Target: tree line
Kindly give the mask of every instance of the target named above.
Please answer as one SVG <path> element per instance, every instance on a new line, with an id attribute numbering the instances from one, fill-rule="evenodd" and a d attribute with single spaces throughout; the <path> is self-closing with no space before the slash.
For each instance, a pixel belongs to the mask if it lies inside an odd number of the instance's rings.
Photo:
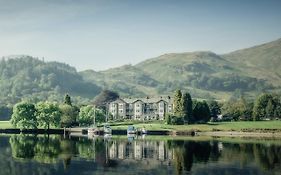
<path id="1" fill-rule="evenodd" d="M 67 94 L 65 97 L 64 102 L 61 104 L 54 102 L 39 102 L 35 104 L 27 101 L 24 101 L 16 104 L 13 108 L 12 116 L 10 120 L 14 127 L 17 127 L 21 129 L 35 129 L 39 127 L 46 129 L 50 129 L 50 127 L 60 127 L 83 126 L 88 126 L 94 123 L 94 118 L 97 123 L 104 122 L 105 118 L 105 112 L 102 110 L 97 108 L 93 105 L 82 106 L 80 107 L 72 104 L 71 97 Z"/>
<path id="2" fill-rule="evenodd" d="M 169 114 L 166 115 L 166 124 L 182 124 L 186 123 L 190 124 L 197 123 L 205 123 L 211 121 L 248 121 L 271 120 L 277 120 L 281 119 L 281 94 L 264 93 L 257 97 L 256 99 L 252 100 L 241 97 L 235 100 L 231 99 L 227 102 L 220 102 L 213 100 L 207 102 L 206 100 L 201 101 L 194 99 L 192 99 L 190 94 L 186 93 L 182 94 L 181 90 L 176 90 L 174 97 L 174 110 L 173 115 Z"/>

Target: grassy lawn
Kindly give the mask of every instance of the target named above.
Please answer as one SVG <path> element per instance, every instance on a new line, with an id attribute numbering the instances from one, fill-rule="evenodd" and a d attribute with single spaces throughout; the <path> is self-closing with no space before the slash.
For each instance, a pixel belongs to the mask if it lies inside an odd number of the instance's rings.
<path id="1" fill-rule="evenodd" d="M 13 128 L 12 124 L 8 121 L 0 121 L 0 129 Z"/>
<path id="2" fill-rule="evenodd" d="M 181 131 L 186 130 L 207 131 L 240 131 L 246 129 L 253 129 L 251 130 L 260 129 L 276 129 L 281 131 L 281 121 L 259 121 L 255 122 L 247 121 L 241 121 L 239 122 L 224 122 L 212 123 L 204 124 L 182 125 L 168 125 L 158 122 L 144 123 L 134 122 L 125 122 L 111 123 L 112 129 L 121 129 L 126 130 L 128 126 L 132 124 L 136 127 L 140 129 L 144 127 L 148 130 L 174 130 Z M 14 128 L 13 127 L 9 121 L 0 121 L 0 129 L 10 128 Z"/>
<path id="3" fill-rule="evenodd" d="M 213 123 L 203 124 L 183 125 L 167 125 L 159 123 L 140 123 L 134 124 L 135 127 L 140 128 L 144 127 L 148 130 L 176 130 L 180 131 L 185 130 L 209 131 L 219 130 L 220 131 L 240 131 L 244 129 L 276 129 L 281 130 L 281 121 L 262 121 L 254 122 L 246 121 L 242 121 L 240 122 L 223 122 Z M 111 127 L 114 129 L 127 129 L 129 123 L 124 123 L 124 125 L 122 125 L 122 123 L 117 124 L 119 125 L 113 126 Z"/>

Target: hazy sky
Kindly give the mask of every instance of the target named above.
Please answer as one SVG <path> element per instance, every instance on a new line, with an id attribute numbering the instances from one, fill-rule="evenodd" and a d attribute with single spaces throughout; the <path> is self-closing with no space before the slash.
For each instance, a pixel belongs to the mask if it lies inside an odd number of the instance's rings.
<path id="1" fill-rule="evenodd" d="M 0 0 L 0 56 L 20 54 L 28 55 L 67 63 L 81 70 L 90 69 L 101 70 L 126 64 L 134 64 L 146 59 L 158 56 L 165 53 L 205 50 L 213 51 L 217 53 L 224 53 L 281 38 L 281 0 L 173 0 L 101 0 L 97 1 L 91 0 Z"/>

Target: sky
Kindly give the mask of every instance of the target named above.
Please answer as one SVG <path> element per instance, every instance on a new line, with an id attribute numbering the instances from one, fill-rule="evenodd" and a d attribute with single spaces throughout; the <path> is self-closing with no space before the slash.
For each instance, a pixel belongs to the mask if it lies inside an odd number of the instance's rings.
<path id="1" fill-rule="evenodd" d="M 24 0 L 0 0 L 0 56 L 19 55 L 28 55 L 40 58 L 44 57 L 45 61 L 56 61 L 63 62 L 75 67 L 80 71 L 90 69 L 98 71 L 127 64 L 136 64 L 146 59 L 155 57 L 167 53 L 189 52 L 196 51 L 212 51 L 219 54 L 225 53 L 275 40 L 281 38 L 281 0 L 275 0 L 149 0 Z"/>

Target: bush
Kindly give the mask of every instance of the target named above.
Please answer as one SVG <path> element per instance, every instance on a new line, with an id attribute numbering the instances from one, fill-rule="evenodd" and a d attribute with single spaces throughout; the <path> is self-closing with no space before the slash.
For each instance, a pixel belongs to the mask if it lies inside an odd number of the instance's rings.
<path id="1" fill-rule="evenodd" d="M 184 118 L 182 117 L 168 115 L 166 117 L 166 124 L 177 125 L 183 125 L 184 123 Z"/>

